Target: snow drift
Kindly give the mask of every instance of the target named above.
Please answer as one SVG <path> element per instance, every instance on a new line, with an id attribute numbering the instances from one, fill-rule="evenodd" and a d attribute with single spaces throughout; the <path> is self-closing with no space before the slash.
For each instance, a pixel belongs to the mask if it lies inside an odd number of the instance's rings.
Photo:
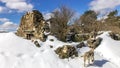
<path id="1" fill-rule="evenodd" d="M 95 51 L 100 54 L 100 55 L 104 57 L 108 60 L 119 66 L 120 66 L 120 41 L 118 41 L 114 40 L 110 37 L 108 32 L 105 32 L 105 33 L 99 36 L 100 37 L 104 38 L 103 39 L 103 42 L 101 44 Z"/>
<path id="2" fill-rule="evenodd" d="M 39 41 L 39 42 L 41 46 L 42 47 L 38 48 L 29 40 L 27 40 L 17 36 L 13 33 L 0 33 L 0 68 L 83 68 L 83 59 L 81 57 L 77 57 L 73 59 L 70 58 L 68 62 L 68 59 L 59 59 L 59 57 L 55 54 L 54 49 L 55 49 L 60 46 L 66 45 L 75 45 L 79 43 L 68 43 L 62 42 L 58 40 L 54 37 L 53 36 L 49 36 L 46 42 L 43 42 Z M 112 45 L 111 43 L 115 43 L 117 42 L 119 45 L 120 41 L 119 43 L 118 41 L 115 41 L 111 39 L 107 36 L 101 35 L 101 37 L 105 38 L 102 43 L 96 50 L 97 53 L 98 51 L 98 54 L 95 54 L 95 61 L 92 66 L 91 64 L 88 68 L 118 68 L 117 66 L 111 63 L 102 57 L 98 55 L 99 53 L 105 57 L 112 60 L 111 61 L 111 62 L 115 62 L 115 64 L 118 64 L 120 62 L 116 62 L 111 59 L 115 58 L 119 59 L 119 55 L 118 52 L 120 52 L 119 50 L 117 50 L 119 48 L 120 48 L 118 44 L 118 48 L 116 49 L 112 47 Z M 78 49 L 79 53 L 80 54 L 81 54 L 89 49 L 88 47 L 85 47 L 81 49 Z M 54 47 L 52 49 L 48 46 L 51 45 Z M 109 43 L 110 40 L 111 42 L 109 46 L 106 45 Z M 50 39 L 52 39 L 55 41 L 50 41 Z M 101 49 L 105 51 L 106 51 L 106 52 L 101 51 Z M 109 55 L 108 57 L 107 55 L 108 53 Z M 117 44 L 115 45 L 116 47 L 117 45 Z M 107 52 L 106 50 L 108 48 Z M 111 55 L 115 55 L 113 56 L 111 56 Z M 108 40 L 108 43 L 107 41 Z"/>

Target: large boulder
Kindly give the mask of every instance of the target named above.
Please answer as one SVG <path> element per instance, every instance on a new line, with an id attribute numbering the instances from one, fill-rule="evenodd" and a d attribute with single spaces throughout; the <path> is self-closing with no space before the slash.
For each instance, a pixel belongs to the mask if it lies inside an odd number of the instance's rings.
<path id="1" fill-rule="evenodd" d="M 81 48 L 86 46 L 84 42 L 80 42 L 80 43 L 76 45 L 76 48 Z"/>
<path id="2" fill-rule="evenodd" d="M 39 43 L 37 42 L 39 41 L 34 41 L 34 43 L 36 46 L 37 47 L 41 47 Z"/>
<path id="3" fill-rule="evenodd" d="M 75 41 L 78 42 L 84 41 L 88 39 L 89 39 L 89 34 L 85 33 L 87 34 L 84 33 L 82 34 L 75 34 Z"/>
<path id="4" fill-rule="evenodd" d="M 101 43 L 103 39 L 99 37 L 98 37 L 93 44 L 95 49 L 97 47 L 101 44 Z"/>
<path id="5" fill-rule="evenodd" d="M 87 41 L 88 47 L 96 49 L 94 48 L 96 48 L 100 45 L 103 39 L 99 37 L 96 39 L 88 39 Z"/>
<path id="6" fill-rule="evenodd" d="M 34 11 L 28 12 L 24 15 L 22 16 L 21 21 L 16 34 L 19 36 L 26 38 L 27 36 L 30 40 L 32 36 L 33 37 L 36 38 L 41 39 L 41 36 L 43 36 L 43 32 L 42 34 L 43 30 L 42 28 L 44 23 L 45 22 L 42 14 L 38 11 L 36 10 L 32 10 Z"/>
<path id="7" fill-rule="evenodd" d="M 76 56 L 77 57 L 78 57 L 78 53 L 75 47 L 70 45 L 65 45 L 62 47 L 60 47 L 55 50 L 55 53 L 59 55 L 59 58 L 63 59 Z"/>
<path id="8" fill-rule="evenodd" d="M 116 40 L 120 40 L 120 35 L 118 34 L 116 34 L 112 32 L 109 33 L 109 34 L 112 39 Z"/>

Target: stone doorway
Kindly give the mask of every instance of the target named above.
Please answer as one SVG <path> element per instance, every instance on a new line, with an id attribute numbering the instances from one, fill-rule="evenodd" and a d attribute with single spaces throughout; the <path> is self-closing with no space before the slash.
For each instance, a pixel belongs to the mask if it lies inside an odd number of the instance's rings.
<path id="1" fill-rule="evenodd" d="M 30 40 L 32 40 L 30 39 L 34 37 L 34 35 L 32 34 L 26 34 L 26 38 Z"/>
<path id="2" fill-rule="evenodd" d="M 34 31 L 32 30 L 26 30 L 24 31 L 26 36 L 24 37 L 27 39 L 31 40 L 34 36 Z"/>

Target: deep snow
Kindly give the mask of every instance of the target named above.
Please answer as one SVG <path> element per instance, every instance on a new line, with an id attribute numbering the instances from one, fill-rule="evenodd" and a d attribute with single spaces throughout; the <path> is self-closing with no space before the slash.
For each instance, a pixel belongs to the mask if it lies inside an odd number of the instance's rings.
<path id="1" fill-rule="evenodd" d="M 0 68 L 83 68 L 83 58 L 79 57 L 77 57 L 73 59 L 70 58 L 68 62 L 68 59 L 59 59 L 59 57 L 55 54 L 54 49 L 55 49 L 60 46 L 66 45 L 66 44 L 75 46 L 73 45 L 79 44 L 77 43 L 65 43 L 58 40 L 54 37 L 53 36 L 49 36 L 46 42 L 43 42 L 39 41 L 39 42 L 41 46 L 42 47 L 38 48 L 29 40 L 24 39 L 15 35 L 16 34 L 9 32 L 11 33 L 0 33 Z M 102 34 L 104 35 L 99 36 L 103 38 L 104 38 L 102 43 L 95 51 L 95 63 L 94 61 L 93 65 L 90 65 L 86 68 L 118 68 L 118 67 L 119 65 L 118 64 L 120 61 L 118 61 L 119 57 L 120 59 L 120 53 L 119 55 L 120 49 L 119 51 L 120 46 L 120 42 L 119 41 L 115 41 L 110 38 L 107 33 Z M 88 47 L 84 47 L 80 49 L 78 49 L 79 53 L 79 55 L 81 55 L 85 52 L 89 50 L 89 48 Z M 52 49 L 48 46 L 51 45 L 54 47 Z M 53 43 L 52 41 L 51 43 L 50 39 L 54 39 Z M 117 59 L 117 61 L 115 61 L 116 59 Z"/>
<path id="2" fill-rule="evenodd" d="M 103 39 L 103 42 L 101 44 L 95 51 L 100 54 L 100 55 L 104 57 L 108 60 L 117 65 L 120 67 L 120 41 L 118 41 L 114 40 L 110 37 L 108 32 L 105 32 L 105 33 L 99 36 L 100 37 L 104 38 Z"/>

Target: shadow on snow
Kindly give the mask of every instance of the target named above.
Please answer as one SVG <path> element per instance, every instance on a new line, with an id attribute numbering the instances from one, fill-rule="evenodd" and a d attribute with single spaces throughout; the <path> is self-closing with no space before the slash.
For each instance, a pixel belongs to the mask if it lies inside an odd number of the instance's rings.
<path id="1" fill-rule="evenodd" d="M 88 65 L 88 66 L 92 66 L 103 67 L 104 64 L 108 62 L 108 61 L 104 59 L 102 60 L 95 60 L 93 64 Z"/>

